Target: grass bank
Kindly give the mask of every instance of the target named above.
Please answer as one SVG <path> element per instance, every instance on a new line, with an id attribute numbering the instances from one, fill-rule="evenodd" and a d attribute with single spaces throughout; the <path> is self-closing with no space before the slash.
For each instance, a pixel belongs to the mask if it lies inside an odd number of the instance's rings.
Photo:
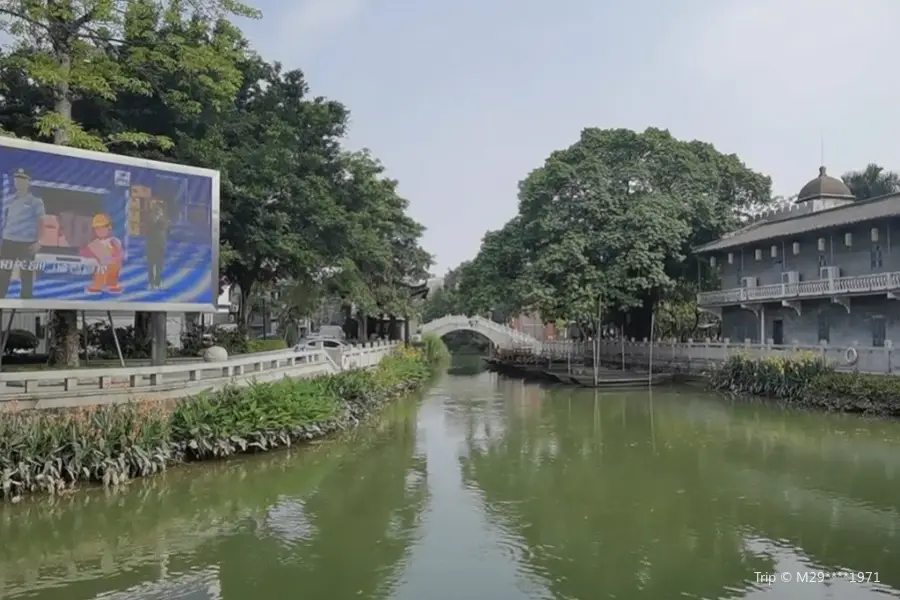
<path id="1" fill-rule="evenodd" d="M 373 369 L 351 371 L 309 379 L 288 379 L 232 388 L 169 402 L 143 402 L 55 411 L 0 411 L 0 499 L 14 499 L 26 493 L 40 492 L 54 494 L 64 492 L 80 484 L 99 483 L 108 486 L 120 485 L 134 478 L 155 474 L 180 463 L 229 457 L 236 454 L 266 451 L 320 438 L 353 427 L 392 397 L 425 385 L 438 361 L 433 349 L 400 347 Z"/>
<path id="2" fill-rule="evenodd" d="M 789 356 L 756 358 L 743 355 L 734 355 L 721 365 L 712 369 L 708 374 L 709 386 L 716 390 L 742 395 L 750 395 L 779 400 L 794 406 L 839 412 L 862 413 L 884 416 L 900 417 L 900 377 L 892 375 L 880 375 L 838 371 L 815 354 L 801 352 Z"/>

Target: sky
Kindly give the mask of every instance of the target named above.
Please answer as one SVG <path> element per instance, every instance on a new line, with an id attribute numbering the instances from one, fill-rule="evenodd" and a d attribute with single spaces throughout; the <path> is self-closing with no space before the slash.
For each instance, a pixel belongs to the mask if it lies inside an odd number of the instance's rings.
<path id="1" fill-rule="evenodd" d="M 410 204 L 410 213 L 428 228 L 422 245 L 436 256 L 435 275 L 475 256 L 484 232 L 499 228 L 517 213 L 517 184 L 553 151 L 574 144 L 585 127 L 645 129 L 650 126 L 669 129 L 677 138 L 712 142 L 721 152 L 737 154 L 749 167 L 772 176 L 774 194 L 792 195 L 817 174 L 823 155 L 829 174 L 837 175 L 875 162 L 900 171 L 900 79 L 896 74 L 894 31 L 900 19 L 898 0 L 635 0 L 611 2 L 600 0 L 297 0 L 257 0 L 264 19 L 242 25 L 261 55 L 305 72 L 313 93 L 342 101 L 351 109 L 352 126 L 347 146 L 373 150 Z"/>

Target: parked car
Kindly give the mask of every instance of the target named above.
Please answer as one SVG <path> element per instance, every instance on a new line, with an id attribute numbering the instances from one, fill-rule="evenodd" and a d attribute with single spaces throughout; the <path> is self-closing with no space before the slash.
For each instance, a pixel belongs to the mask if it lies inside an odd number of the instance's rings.
<path id="1" fill-rule="evenodd" d="M 293 347 L 294 351 L 300 351 L 318 349 L 345 349 L 349 346 L 340 340 L 329 337 L 312 337 L 308 338 L 302 339 Z"/>

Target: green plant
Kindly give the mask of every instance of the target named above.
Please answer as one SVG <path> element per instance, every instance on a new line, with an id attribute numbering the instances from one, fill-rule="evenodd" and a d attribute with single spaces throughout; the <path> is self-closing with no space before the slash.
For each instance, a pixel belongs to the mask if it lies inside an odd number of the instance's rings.
<path id="1" fill-rule="evenodd" d="M 434 332 L 424 333 L 422 339 L 424 354 L 427 362 L 433 365 L 440 364 L 449 361 L 451 357 L 449 350 L 440 336 Z"/>
<path id="2" fill-rule="evenodd" d="M 880 375 L 860 373 L 831 372 L 820 375 L 809 386 L 808 393 L 809 399 L 834 410 L 850 412 L 871 412 L 889 416 L 900 416 L 900 380 L 894 375 Z"/>
<path id="3" fill-rule="evenodd" d="M 280 338 L 271 338 L 267 339 L 255 339 L 247 341 L 247 352 L 252 353 L 273 351 L 286 349 L 288 347 L 286 341 Z"/>
<path id="4" fill-rule="evenodd" d="M 0 498 L 38 491 L 56 493 L 81 481 L 97 481 L 111 486 L 137 476 L 147 475 L 163 469 L 170 460 L 168 416 L 160 404 L 143 402 L 118 405 L 107 405 L 62 411 L 18 411 L 15 406 L 0 414 Z"/>
<path id="5" fill-rule="evenodd" d="M 756 358 L 743 354 L 732 355 L 720 366 L 713 368 L 708 374 L 709 383 L 714 389 L 790 400 L 801 398 L 806 392 L 809 385 L 819 376 L 833 372 L 833 367 L 825 362 L 816 354 L 807 352 L 798 352 L 790 355 Z"/>
<path id="6" fill-rule="evenodd" d="M 181 461 L 224 457 L 239 453 L 264 451 L 327 434 L 340 428 L 350 415 L 355 419 L 395 393 L 421 384 L 432 372 L 423 351 L 401 346 L 372 370 L 349 370 L 338 374 L 308 379 L 284 379 L 241 387 L 232 387 L 170 403 L 147 402 L 100 406 L 73 410 L 43 410 L 19 411 L 14 405 L 0 412 L 0 499 L 38 491 L 56 493 L 85 481 L 116 485 L 134 477 L 149 475 Z"/>

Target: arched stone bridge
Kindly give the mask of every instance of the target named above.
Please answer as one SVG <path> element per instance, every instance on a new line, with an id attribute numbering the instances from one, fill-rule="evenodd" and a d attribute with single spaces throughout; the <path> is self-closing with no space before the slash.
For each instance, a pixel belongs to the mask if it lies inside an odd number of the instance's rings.
<path id="1" fill-rule="evenodd" d="M 498 348 L 507 349 L 522 347 L 530 347 L 535 349 L 539 348 L 539 342 L 535 337 L 516 330 L 510 327 L 480 316 L 448 315 L 421 325 L 421 333 L 434 333 L 443 336 L 454 331 L 468 330 L 476 332 L 486 337 Z"/>

